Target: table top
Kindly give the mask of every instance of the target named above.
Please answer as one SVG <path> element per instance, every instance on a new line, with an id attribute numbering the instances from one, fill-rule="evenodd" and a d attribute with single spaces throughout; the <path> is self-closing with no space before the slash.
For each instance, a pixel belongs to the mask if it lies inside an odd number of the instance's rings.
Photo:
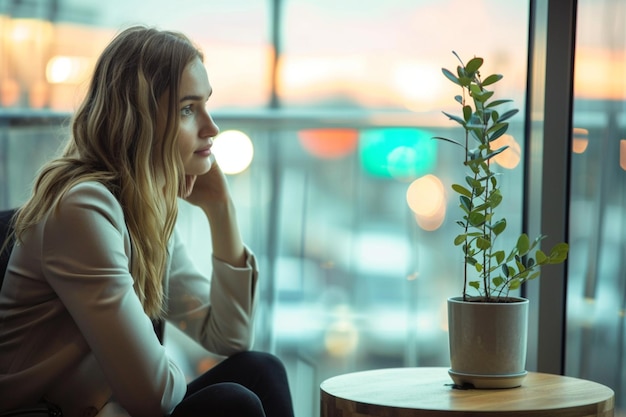
<path id="1" fill-rule="evenodd" d="M 350 373 L 328 379 L 321 384 L 322 417 L 349 416 L 363 417 L 380 415 L 397 417 L 462 415 L 466 417 L 483 415 L 487 412 L 498 412 L 497 416 L 534 416 L 538 417 L 613 416 L 614 394 L 611 389 L 601 384 L 581 379 L 557 375 L 529 372 L 521 387 L 504 389 L 455 389 L 446 368 L 393 368 Z"/>

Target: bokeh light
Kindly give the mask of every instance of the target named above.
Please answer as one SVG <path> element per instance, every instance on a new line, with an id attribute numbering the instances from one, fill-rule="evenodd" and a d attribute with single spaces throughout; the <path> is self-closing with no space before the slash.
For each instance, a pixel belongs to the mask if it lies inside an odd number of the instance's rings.
<path id="1" fill-rule="evenodd" d="M 331 356 L 340 357 L 344 357 L 354 352 L 358 346 L 359 338 L 358 330 L 351 317 L 350 307 L 346 305 L 338 305 L 335 310 L 336 319 L 330 323 L 325 332 L 324 344 L 327 351 Z"/>
<path id="2" fill-rule="evenodd" d="M 434 167 L 437 156 L 437 143 L 432 139 L 433 135 L 424 130 L 412 128 L 379 128 L 363 130 L 359 138 L 361 163 L 365 172 L 373 176 L 380 177 L 394 178 L 400 180 L 411 180 L 429 173 Z"/>
<path id="3" fill-rule="evenodd" d="M 426 231 L 434 231 L 440 228 L 445 220 L 446 212 L 446 207 L 442 205 L 441 209 L 430 216 L 423 216 L 415 214 L 415 218 L 416 222 L 420 228 Z"/>
<path id="4" fill-rule="evenodd" d="M 417 179 L 410 184 L 407 190 L 406 197 L 407 203 L 414 214 L 416 221 L 421 228 L 428 231 L 432 231 L 438 229 L 442 224 L 445 218 L 446 206 L 445 190 L 442 182 L 438 177 L 429 174 Z"/>
<path id="5" fill-rule="evenodd" d="M 572 137 L 572 151 L 577 154 L 583 154 L 587 148 L 588 144 L 588 137 L 589 133 L 587 129 L 581 128 L 573 128 Z"/>
<path id="6" fill-rule="evenodd" d="M 15 79 L 11 78 L 6 78 L 0 81 L 0 103 L 3 106 L 11 106 L 15 104 L 19 101 L 21 90 L 19 83 Z"/>
<path id="7" fill-rule="evenodd" d="M 77 84 L 84 81 L 89 77 L 91 69 L 90 63 L 87 58 L 70 56 L 55 56 L 49 60 L 46 66 L 46 78 L 49 83 L 54 84 L 59 84 L 63 83 L 72 84 Z"/>
<path id="8" fill-rule="evenodd" d="M 503 167 L 509 169 L 515 168 L 519 163 L 521 159 L 521 148 L 519 144 L 512 135 L 505 134 L 500 137 L 491 143 L 492 149 L 498 149 L 504 146 L 508 146 L 507 149 L 493 158 L 494 162 Z"/>
<path id="9" fill-rule="evenodd" d="M 406 61 L 397 63 L 394 69 L 392 78 L 395 89 L 399 97 L 403 97 L 405 107 L 409 110 L 417 112 L 422 111 L 429 111 L 441 107 L 441 96 L 447 97 L 442 94 L 443 85 L 445 81 L 444 77 L 441 77 L 441 72 L 439 66 L 428 62 L 410 61 Z"/>
<path id="10" fill-rule="evenodd" d="M 252 161 L 254 154 L 254 149 L 251 139 L 243 132 L 236 130 L 228 130 L 219 134 L 214 140 L 212 150 L 215 155 L 216 159 L 224 173 L 229 174 L 237 174 L 242 172 L 247 169 Z"/>
<path id="11" fill-rule="evenodd" d="M 353 153 L 356 150 L 358 142 L 358 133 L 356 129 L 340 128 L 335 129 L 306 129 L 298 132 L 298 137 L 303 148 L 313 155 L 318 157 L 331 159 L 336 158 L 340 158 Z"/>

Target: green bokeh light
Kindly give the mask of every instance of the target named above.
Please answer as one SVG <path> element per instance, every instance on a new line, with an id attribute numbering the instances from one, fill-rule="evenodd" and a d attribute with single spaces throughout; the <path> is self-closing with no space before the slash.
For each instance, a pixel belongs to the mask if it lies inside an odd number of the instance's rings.
<path id="1" fill-rule="evenodd" d="M 375 177 L 404 179 L 408 180 L 423 176 L 434 169 L 437 157 L 437 141 L 432 139 L 433 135 L 425 130 L 413 128 L 380 128 L 376 129 L 368 129 L 361 131 L 359 142 L 359 153 L 362 166 L 365 172 Z"/>

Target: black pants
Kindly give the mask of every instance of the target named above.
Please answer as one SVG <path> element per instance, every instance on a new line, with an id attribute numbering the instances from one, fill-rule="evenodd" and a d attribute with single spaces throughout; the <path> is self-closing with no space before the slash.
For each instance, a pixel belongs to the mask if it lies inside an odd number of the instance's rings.
<path id="1" fill-rule="evenodd" d="M 186 396 L 173 412 L 170 417 L 293 417 L 293 406 L 286 373 L 282 362 L 276 357 L 270 354 L 261 352 L 242 352 L 229 357 L 190 383 L 188 385 Z"/>

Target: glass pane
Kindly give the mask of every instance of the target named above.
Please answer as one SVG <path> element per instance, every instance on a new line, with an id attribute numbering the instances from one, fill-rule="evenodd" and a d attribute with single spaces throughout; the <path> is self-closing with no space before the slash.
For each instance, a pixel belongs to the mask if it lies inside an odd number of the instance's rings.
<path id="1" fill-rule="evenodd" d="M 460 131 L 440 111 L 459 112 L 453 97 L 459 92 L 442 76 L 441 67 L 454 69 L 458 63 L 451 51 L 456 51 L 465 61 L 476 54 L 486 59 L 485 72 L 505 75 L 496 92 L 500 98 L 513 98 L 521 113 L 511 120 L 509 160 L 499 166 L 505 191 L 503 204 L 512 236 L 521 229 L 524 119 L 528 25 L 528 1 L 475 0 L 469 4 L 461 0 L 327 1 L 284 0 L 283 6 L 278 77 L 279 114 L 269 110 L 273 48 L 270 42 L 272 3 L 249 0 L 210 2 L 199 0 L 174 1 L 125 0 L 94 2 L 87 0 L 59 0 L 58 16 L 52 27 L 43 20 L 43 12 L 26 22 L 4 12 L 0 46 L 0 75 L 3 110 L 9 107 L 22 122 L 2 131 L 1 139 L 34 138 L 20 143 L 20 153 L 0 147 L 1 164 L 18 154 L 25 165 L 3 165 L 1 190 L 10 190 L 1 204 L 7 206 L 21 202 L 22 188 L 42 162 L 25 156 L 56 135 L 58 123 L 42 132 L 23 129 L 37 112 L 73 110 L 95 57 L 119 27 L 138 21 L 187 32 L 205 50 L 208 72 L 215 91 L 212 101 L 215 119 L 223 131 L 238 129 L 251 137 L 255 155 L 248 169 L 229 177 L 246 241 L 259 257 L 262 273 L 255 348 L 276 352 L 287 365 L 299 417 L 319 416 L 319 383 L 330 376 L 349 371 L 394 366 L 448 366 L 445 301 L 461 292 L 461 255 L 451 241 L 457 230 L 458 202 L 449 188 L 466 174 L 459 166 L 460 153 L 446 144 L 430 140 L 432 136 L 458 137 Z M 212 365 L 216 359 L 197 349 L 172 329 L 175 342 L 169 346 L 191 377 Z M 203 220 L 198 212 L 182 202 L 180 224 L 194 248 L 201 240 Z M 17 33 L 25 37 L 24 49 L 13 50 L 8 40 Z M 36 64 L 31 78 L 18 71 L 31 56 Z M 417 190 L 417 203 L 411 211 L 407 203 L 408 190 Z M 203 267 L 203 250 L 194 251 L 195 258 Z"/>
<path id="2" fill-rule="evenodd" d="M 399 0 L 384 2 L 376 0 L 346 0 L 339 2 L 331 0 L 284 0 L 284 19 L 281 42 L 279 94 L 284 104 L 290 107 L 361 108 L 384 108 L 407 109 L 417 113 L 416 117 L 428 115 L 431 123 L 440 121 L 439 112 L 442 107 L 450 106 L 447 82 L 441 76 L 440 67 L 447 64 L 454 70 L 457 64 L 450 51 L 455 51 L 466 61 L 475 55 L 483 55 L 488 61 L 487 70 L 506 74 L 505 88 L 501 93 L 516 100 L 521 105 L 524 99 L 526 72 L 526 48 L 528 16 L 528 2 L 517 0 L 509 2 L 485 1 L 481 0 L 468 3 L 457 0 Z"/>
<path id="3" fill-rule="evenodd" d="M 615 390 L 618 412 L 626 413 L 626 399 L 622 396 L 626 386 L 626 364 L 624 364 L 626 318 L 626 265 L 623 260 L 626 231 L 626 197 L 623 182 L 626 177 L 626 20 L 626 3 L 618 0 L 578 0 L 577 43 L 575 54 L 575 71 L 571 187 L 570 235 L 571 251 L 568 281 L 568 319 L 566 361 L 567 373 L 603 383 Z"/>
<path id="4" fill-rule="evenodd" d="M 209 2 L 201 0 L 186 0 L 182 2 L 166 0 L 112 0 L 105 2 L 95 2 L 87 0 L 34 0 L 30 2 L 0 2 L 0 53 L 3 59 L 0 65 L 0 106 L 17 108 L 22 107 L 72 111 L 79 101 L 97 56 L 118 30 L 136 23 L 184 31 L 206 52 L 205 63 L 211 74 L 212 82 L 219 86 L 213 97 L 213 105 L 229 108 L 257 108 L 267 105 L 270 94 L 270 74 L 273 51 L 268 42 L 269 25 L 267 5 L 263 2 L 244 0 L 234 0 L 226 2 Z"/>

